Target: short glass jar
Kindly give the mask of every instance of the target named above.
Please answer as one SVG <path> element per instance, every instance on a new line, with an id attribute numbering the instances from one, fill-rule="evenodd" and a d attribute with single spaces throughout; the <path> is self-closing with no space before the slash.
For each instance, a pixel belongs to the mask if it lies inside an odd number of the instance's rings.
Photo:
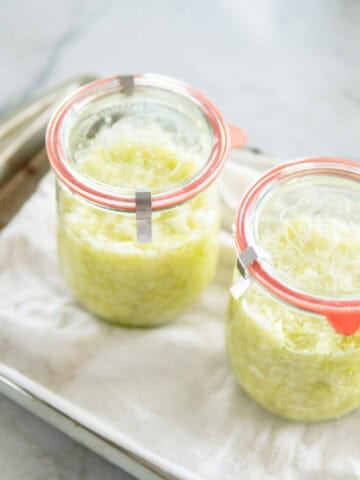
<path id="1" fill-rule="evenodd" d="M 232 147 L 239 147 L 247 141 L 243 131 L 227 124 L 212 102 L 188 85 L 166 77 L 145 74 L 98 80 L 82 88 L 66 99 L 53 115 L 47 131 L 47 150 L 51 165 L 56 175 L 58 218 L 58 246 L 61 268 L 65 278 L 78 300 L 91 311 L 107 321 L 128 326 L 152 326 L 172 320 L 198 296 L 214 275 L 218 254 L 219 209 L 215 182 Z"/>
<path id="2" fill-rule="evenodd" d="M 302 421 L 318 421 L 340 416 L 360 405 L 360 263 L 360 163 L 330 158 L 312 158 L 281 165 L 269 171 L 250 187 L 242 199 L 234 225 L 237 259 L 227 318 L 226 339 L 229 361 L 238 380 L 246 392 L 265 408 L 281 416 Z"/>

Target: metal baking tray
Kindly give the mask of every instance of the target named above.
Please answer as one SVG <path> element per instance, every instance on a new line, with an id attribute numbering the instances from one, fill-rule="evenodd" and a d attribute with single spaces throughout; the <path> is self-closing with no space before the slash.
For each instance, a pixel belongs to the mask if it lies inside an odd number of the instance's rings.
<path id="1" fill-rule="evenodd" d="M 32 392 L 14 381 L 3 371 L 0 375 L 0 393 L 62 432 L 107 460 L 116 465 L 140 480 L 157 480 L 161 479 L 170 480 L 181 480 L 180 478 L 160 469 L 156 466 L 151 464 L 124 447 L 114 443 L 86 425 L 78 422 L 65 413 L 36 395 Z"/>

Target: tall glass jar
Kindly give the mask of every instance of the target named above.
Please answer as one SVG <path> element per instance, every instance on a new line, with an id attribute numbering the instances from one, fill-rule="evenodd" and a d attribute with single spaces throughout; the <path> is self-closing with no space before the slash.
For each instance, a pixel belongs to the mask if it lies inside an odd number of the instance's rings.
<path id="1" fill-rule="evenodd" d="M 226 334 L 227 350 L 230 363 L 239 382 L 247 393 L 265 408 L 279 415 L 297 420 L 314 421 L 336 417 L 360 406 L 360 263 L 360 163 L 330 158 L 313 158 L 281 165 L 271 170 L 250 187 L 240 204 L 234 225 L 237 259 L 229 305 Z"/>
<path id="2" fill-rule="evenodd" d="M 198 296 L 214 275 L 218 254 L 219 209 L 215 181 L 232 146 L 242 146 L 246 141 L 245 134 L 239 129 L 227 124 L 215 106 L 203 95 L 187 85 L 170 78 L 146 74 L 105 79 L 93 82 L 66 99 L 53 116 L 47 131 L 47 150 L 51 165 L 56 175 L 58 218 L 58 247 L 61 269 L 68 284 L 79 301 L 90 310 L 107 321 L 128 326 L 151 326 L 172 320 Z"/>

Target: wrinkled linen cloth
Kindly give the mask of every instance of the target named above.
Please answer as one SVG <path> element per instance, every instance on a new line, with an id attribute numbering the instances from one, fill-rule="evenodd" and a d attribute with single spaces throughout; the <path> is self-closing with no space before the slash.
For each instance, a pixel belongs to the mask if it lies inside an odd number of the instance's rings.
<path id="1" fill-rule="evenodd" d="M 305 424 L 282 420 L 263 410 L 243 392 L 236 382 L 227 362 L 224 344 L 224 321 L 235 256 L 231 234 L 224 230 L 221 235 L 221 253 L 217 276 L 196 303 L 171 324 L 156 329 L 136 330 L 110 326 L 98 320 L 78 305 L 62 279 L 57 262 L 55 230 L 56 224 L 53 178 L 49 173 L 34 195 L 0 236 L 0 372 L 55 407 L 114 443 L 132 452 L 163 472 L 164 477 L 188 480 L 230 480 L 235 479 L 258 480 L 354 480 L 360 478 L 360 410 L 337 420 L 316 424 Z M 222 179 L 221 191 L 227 205 L 224 211 L 224 224 L 228 231 L 240 196 L 246 185 L 275 162 L 263 156 L 240 151 L 233 154 L 237 162 L 229 162 Z"/>

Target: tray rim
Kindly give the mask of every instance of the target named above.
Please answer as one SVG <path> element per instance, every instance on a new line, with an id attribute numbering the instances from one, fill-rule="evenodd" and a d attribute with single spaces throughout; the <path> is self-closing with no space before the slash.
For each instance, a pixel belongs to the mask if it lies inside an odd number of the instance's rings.
<path id="1" fill-rule="evenodd" d="M 164 470 L 160 467 L 143 458 L 134 452 L 110 440 L 92 428 L 77 420 L 31 391 L 8 376 L 4 372 L 0 372 L 0 393 L 7 398 L 44 421 L 101 457 L 120 468 L 126 472 L 141 480 L 182 480 L 182 478 Z M 6 364 L 0 363 L 7 369 L 9 368 Z M 38 383 L 30 379 L 32 383 Z M 11 370 L 18 371 L 10 367 Z M 17 372 L 22 376 L 21 372 Z"/>

